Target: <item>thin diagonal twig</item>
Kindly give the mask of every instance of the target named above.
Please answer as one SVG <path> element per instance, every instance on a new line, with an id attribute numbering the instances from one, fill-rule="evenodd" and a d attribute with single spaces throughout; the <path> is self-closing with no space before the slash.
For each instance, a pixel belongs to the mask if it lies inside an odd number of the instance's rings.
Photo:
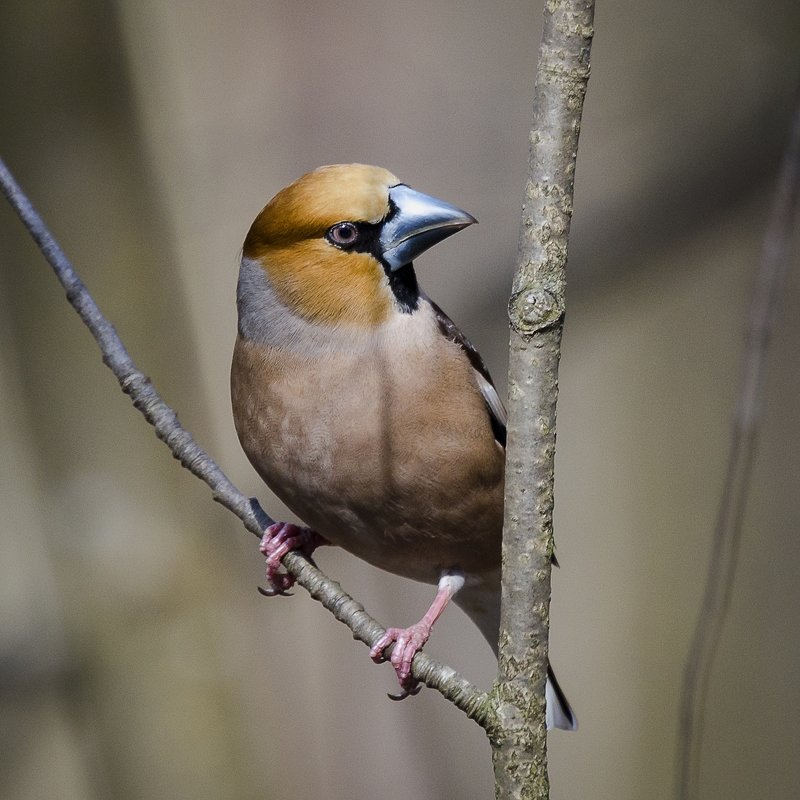
<path id="1" fill-rule="evenodd" d="M 273 521 L 253 502 L 240 492 L 186 429 L 181 426 L 173 409 L 161 398 L 148 378 L 137 368 L 113 326 L 103 314 L 60 246 L 6 166 L 0 158 L 0 188 L 47 260 L 64 288 L 68 299 L 92 334 L 101 350 L 104 363 L 109 367 L 126 393 L 179 462 L 210 487 L 213 498 L 241 519 L 246 529 L 259 537 Z M 363 606 L 344 592 L 339 584 L 329 579 L 300 553 L 290 552 L 282 560 L 283 565 L 310 594 L 352 631 L 354 637 L 371 647 L 386 633 L 378 622 L 365 612 Z M 412 669 L 414 677 L 439 692 L 484 728 L 491 723 L 490 703 L 487 696 L 453 670 L 420 653 L 414 659 Z"/>
<path id="2" fill-rule="evenodd" d="M 749 486 L 760 416 L 767 354 L 778 305 L 788 271 L 790 247 L 800 199 L 800 92 L 797 99 L 789 140 L 781 167 L 777 190 L 765 239 L 754 293 L 749 310 L 742 374 L 732 428 L 730 453 L 714 530 L 709 568 L 702 605 L 684 671 L 680 710 L 677 774 L 677 795 L 680 800 L 688 800 L 696 795 L 703 731 L 703 723 L 708 683 L 730 601 L 739 554 L 745 505 Z"/>

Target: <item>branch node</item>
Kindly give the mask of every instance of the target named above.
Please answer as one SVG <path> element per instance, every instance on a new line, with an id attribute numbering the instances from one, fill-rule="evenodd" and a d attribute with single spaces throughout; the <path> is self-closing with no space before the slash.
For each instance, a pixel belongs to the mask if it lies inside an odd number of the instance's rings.
<path id="1" fill-rule="evenodd" d="M 139 371 L 134 371 L 126 375 L 119 380 L 120 387 L 125 394 L 132 396 L 136 394 L 149 384 L 151 383 L 149 378 Z"/>
<path id="2" fill-rule="evenodd" d="M 565 309 L 563 296 L 545 288 L 523 289 L 512 294 L 508 306 L 509 319 L 514 330 L 525 339 L 530 339 L 536 334 L 560 324 L 564 318 Z"/>

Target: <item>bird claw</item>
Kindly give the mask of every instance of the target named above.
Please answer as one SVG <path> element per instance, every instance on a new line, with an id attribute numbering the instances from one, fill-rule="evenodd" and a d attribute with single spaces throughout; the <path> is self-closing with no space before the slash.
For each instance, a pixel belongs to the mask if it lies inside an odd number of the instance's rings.
<path id="1" fill-rule="evenodd" d="M 387 693 L 387 696 L 390 700 L 399 702 L 411 696 L 417 695 L 421 690 L 422 686 L 419 682 L 414 680 L 413 685 L 406 688 L 401 687 L 401 692 L 398 694 Z"/>
<path id="2" fill-rule="evenodd" d="M 267 588 L 259 587 L 259 592 L 265 596 L 292 596 L 287 592 L 295 583 L 294 576 L 282 570 L 282 559 L 289 551 L 298 550 L 309 558 L 317 547 L 328 542 L 324 538 L 311 529 L 288 523 L 278 522 L 268 527 L 262 536 L 260 550 L 266 557 L 266 576 Z"/>
<path id="3" fill-rule="evenodd" d="M 267 589 L 261 586 L 257 586 L 257 590 L 262 596 L 269 597 L 279 596 L 288 597 L 292 597 L 294 593 L 275 588 L 271 589 Z"/>

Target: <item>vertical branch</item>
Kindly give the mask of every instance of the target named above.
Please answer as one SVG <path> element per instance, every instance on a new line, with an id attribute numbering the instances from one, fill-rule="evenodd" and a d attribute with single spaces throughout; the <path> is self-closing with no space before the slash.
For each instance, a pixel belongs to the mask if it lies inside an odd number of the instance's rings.
<path id="1" fill-rule="evenodd" d="M 516 274 L 510 304 L 509 420 L 506 477 L 506 502 L 503 547 L 502 604 L 498 676 L 494 691 L 497 702 L 497 727 L 492 736 L 497 798 L 547 798 L 550 792 L 547 773 L 544 689 L 548 659 L 548 645 L 556 413 L 560 345 L 563 322 L 568 237 L 573 203 L 574 174 L 583 102 L 587 86 L 594 11 L 594 0 L 545 0 L 543 33 L 536 79 L 529 162 Z"/>
<path id="2" fill-rule="evenodd" d="M 798 92 L 790 136 L 784 156 L 749 313 L 742 372 L 732 428 L 730 452 L 712 540 L 712 549 L 702 605 L 684 670 L 680 710 L 677 774 L 677 794 L 680 800 L 687 800 L 696 795 L 702 737 L 702 725 L 709 678 L 730 600 L 737 563 L 747 491 L 749 487 L 763 392 L 766 358 L 776 312 L 788 269 L 791 242 L 800 204 L 800 94 Z"/>

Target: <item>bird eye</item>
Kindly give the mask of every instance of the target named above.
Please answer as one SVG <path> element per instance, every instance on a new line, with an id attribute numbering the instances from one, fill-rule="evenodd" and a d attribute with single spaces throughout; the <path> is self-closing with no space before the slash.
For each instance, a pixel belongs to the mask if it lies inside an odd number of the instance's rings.
<path id="1" fill-rule="evenodd" d="M 335 245 L 341 247 L 347 247 L 351 246 L 357 242 L 359 237 L 359 231 L 356 225 L 350 222 L 343 222 L 335 225 L 330 228 L 327 233 L 328 240 Z"/>

